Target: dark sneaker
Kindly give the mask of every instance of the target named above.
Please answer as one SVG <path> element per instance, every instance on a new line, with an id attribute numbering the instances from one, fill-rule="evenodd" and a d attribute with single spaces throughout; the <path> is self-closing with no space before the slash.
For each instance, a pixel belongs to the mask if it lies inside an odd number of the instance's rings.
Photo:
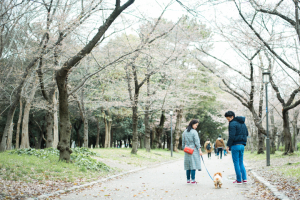
<path id="1" fill-rule="evenodd" d="M 190 183 L 190 180 L 187 180 L 187 183 Z"/>
<path id="2" fill-rule="evenodd" d="M 242 184 L 242 182 L 240 181 L 235 180 L 233 183 L 236 184 Z"/>
<path id="3" fill-rule="evenodd" d="M 246 184 L 247 184 L 247 180 L 243 180 L 243 183 Z"/>

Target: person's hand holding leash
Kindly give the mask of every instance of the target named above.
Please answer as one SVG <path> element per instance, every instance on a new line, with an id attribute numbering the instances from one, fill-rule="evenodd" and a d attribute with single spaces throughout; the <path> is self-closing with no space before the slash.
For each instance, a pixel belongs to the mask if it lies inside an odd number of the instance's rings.
<path id="1" fill-rule="evenodd" d="M 204 155 L 203 154 L 200 148 L 199 151 L 200 156 Z"/>
<path id="2" fill-rule="evenodd" d="M 227 145 L 226 151 L 229 152 L 229 147 Z"/>

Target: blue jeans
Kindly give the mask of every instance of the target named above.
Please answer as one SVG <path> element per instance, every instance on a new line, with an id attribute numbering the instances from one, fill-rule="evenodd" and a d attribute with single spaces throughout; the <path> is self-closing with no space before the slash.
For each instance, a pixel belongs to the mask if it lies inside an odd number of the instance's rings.
<path id="1" fill-rule="evenodd" d="M 227 153 L 226 149 L 225 148 L 224 151 L 224 157 Z"/>
<path id="2" fill-rule="evenodd" d="M 231 147 L 231 152 L 233 161 L 236 174 L 236 179 L 239 183 L 240 182 L 243 180 L 247 180 L 246 170 L 245 169 L 243 161 L 244 149 L 244 145 L 234 145 L 232 146 Z"/>
<path id="3" fill-rule="evenodd" d="M 192 178 L 192 181 L 195 181 L 195 176 L 196 170 L 186 170 L 187 180 L 191 180 Z"/>

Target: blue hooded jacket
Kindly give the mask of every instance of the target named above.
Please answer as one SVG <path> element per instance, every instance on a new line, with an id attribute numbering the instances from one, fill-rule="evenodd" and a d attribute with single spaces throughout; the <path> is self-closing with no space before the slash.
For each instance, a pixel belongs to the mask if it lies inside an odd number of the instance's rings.
<path id="1" fill-rule="evenodd" d="M 248 132 L 247 128 L 245 124 L 245 117 L 239 116 L 238 116 L 233 119 L 233 120 L 229 122 L 229 129 L 228 127 L 229 134 L 229 138 L 227 142 L 227 146 L 230 147 L 233 145 L 240 144 L 244 144 L 242 145 L 246 146 L 247 140 Z"/>

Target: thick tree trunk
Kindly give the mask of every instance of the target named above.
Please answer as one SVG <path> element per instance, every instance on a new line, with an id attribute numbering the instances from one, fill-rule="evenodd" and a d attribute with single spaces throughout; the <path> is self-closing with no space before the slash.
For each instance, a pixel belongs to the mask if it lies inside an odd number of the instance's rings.
<path id="1" fill-rule="evenodd" d="M 181 128 L 182 116 L 183 116 L 182 112 L 183 112 L 182 108 L 178 108 L 180 109 L 176 110 L 177 114 L 176 118 L 176 122 L 174 134 L 175 138 L 174 151 L 177 152 L 178 152 L 178 148 L 177 148 L 179 143 L 179 139 L 181 135 Z"/>
<path id="2" fill-rule="evenodd" d="M 11 107 L 8 113 L 5 127 L 2 138 L 0 148 L 0 152 L 5 151 L 7 148 L 7 142 L 10 128 L 12 123 L 13 123 L 13 119 L 14 115 L 17 105 L 18 104 L 14 102 L 11 106 Z"/>
<path id="3" fill-rule="evenodd" d="M 11 150 L 12 148 L 12 141 L 13 131 L 14 123 L 12 123 L 10 127 L 8 136 L 7 145 L 7 150 Z"/>
<path id="4" fill-rule="evenodd" d="M 151 143 L 152 141 L 151 148 L 153 149 L 157 148 L 156 136 L 157 132 L 156 134 L 156 128 L 154 124 L 151 132 Z"/>
<path id="5" fill-rule="evenodd" d="M 35 149 L 41 149 L 41 144 L 43 137 L 43 130 L 40 130 L 40 134 L 39 135 L 35 140 Z"/>
<path id="6" fill-rule="evenodd" d="M 102 112 L 104 117 L 105 131 L 105 143 L 104 148 L 110 148 L 111 146 L 111 127 L 112 123 L 111 114 L 109 110 L 107 110 L 107 116 L 104 111 L 103 109 Z"/>
<path id="7" fill-rule="evenodd" d="M 22 124 L 22 135 L 20 148 L 22 149 L 25 148 L 30 148 L 29 142 L 28 129 L 29 115 L 31 104 L 31 102 L 26 102 L 24 110 L 24 112 Z"/>
<path id="8" fill-rule="evenodd" d="M 54 147 L 53 146 L 53 138 L 54 140 L 53 133 L 53 126 L 54 116 L 52 112 L 51 111 L 47 111 L 46 118 L 46 125 L 47 123 L 46 128 L 46 148 Z"/>
<path id="9" fill-rule="evenodd" d="M 282 112 L 283 120 L 284 135 L 285 143 L 285 150 L 284 155 L 288 155 L 289 153 L 293 153 L 294 151 L 294 149 L 292 143 L 292 139 L 290 131 L 289 122 L 289 116 L 288 111 L 284 111 Z"/>
<path id="10" fill-rule="evenodd" d="M 257 154 L 264 154 L 264 136 L 258 129 L 258 147 Z"/>
<path id="11" fill-rule="evenodd" d="M 100 130 L 100 122 L 99 118 L 96 118 L 97 122 L 97 134 L 96 143 L 95 147 L 98 148 L 99 148 L 99 144 Z"/>
<path id="12" fill-rule="evenodd" d="M 75 122 L 73 127 L 74 127 L 76 133 L 77 139 L 77 146 L 80 147 L 81 147 L 80 133 L 80 129 L 82 124 L 82 120 L 80 118 L 79 120 L 75 120 L 77 121 Z"/>
<path id="13" fill-rule="evenodd" d="M 88 121 L 87 116 L 85 116 L 84 121 L 84 144 L 87 149 L 88 147 Z"/>
<path id="14" fill-rule="evenodd" d="M 70 160 L 70 155 L 72 152 L 71 148 L 70 150 L 70 145 L 71 125 L 69 115 L 68 105 L 68 101 L 67 80 L 67 71 L 65 71 L 61 70 L 57 72 L 56 77 L 57 84 L 59 92 L 59 117 L 60 121 L 59 123 L 60 131 L 59 136 L 60 134 L 60 140 L 58 144 L 57 148 L 60 152 L 59 160 L 69 162 Z"/>
<path id="15" fill-rule="evenodd" d="M 138 109 L 136 105 L 132 107 L 132 121 L 133 125 L 132 142 L 132 149 L 131 153 L 133 154 L 137 154 L 138 148 L 138 136 L 137 132 L 138 118 Z"/>
<path id="16" fill-rule="evenodd" d="M 158 148 L 162 148 L 162 137 L 164 129 L 165 117 L 165 110 L 162 110 L 161 118 L 160 119 L 160 123 L 158 127 L 156 129 L 156 133 L 157 133 L 156 137 L 156 141 L 158 144 Z"/>
<path id="17" fill-rule="evenodd" d="M 23 109 L 22 99 L 20 97 L 20 109 L 19 116 L 17 124 L 16 140 L 16 149 L 19 149 L 20 145 L 20 137 L 19 139 L 20 133 L 20 127 L 22 119 L 22 115 Z"/>
<path id="18" fill-rule="evenodd" d="M 294 111 L 293 120 L 293 124 L 292 122 L 293 128 L 293 143 L 295 151 L 299 150 L 297 148 L 297 142 L 298 130 L 297 125 L 298 127 L 298 118 L 299 114 L 299 110 L 298 108 Z"/>
<path id="19" fill-rule="evenodd" d="M 140 137 L 140 149 L 143 149 L 144 147 L 144 135 L 140 134 L 139 139 Z"/>
<path id="20" fill-rule="evenodd" d="M 59 142 L 58 127 L 58 118 L 57 103 L 56 95 L 54 95 L 53 98 L 54 114 L 54 118 L 53 122 L 54 120 L 53 129 L 53 148 L 57 148 L 58 142 Z"/>

